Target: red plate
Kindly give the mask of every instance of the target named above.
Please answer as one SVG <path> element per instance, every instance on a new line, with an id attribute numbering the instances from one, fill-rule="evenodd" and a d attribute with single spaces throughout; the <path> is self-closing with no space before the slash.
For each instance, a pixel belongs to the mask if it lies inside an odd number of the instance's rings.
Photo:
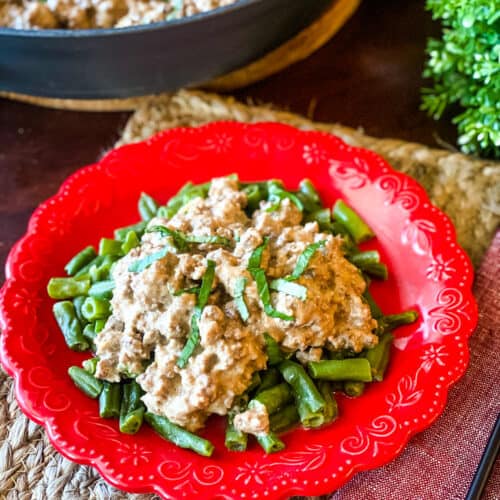
<path id="1" fill-rule="evenodd" d="M 430 203 L 422 188 L 413 180 L 392 170 L 386 162 L 371 152 L 350 147 L 336 137 L 322 133 L 304 132 L 278 124 L 215 123 L 201 128 L 167 130 L 148 141 L 114 150 L 98 163 L 79 170 L 63 184 L 57 195 L 42 204 L 31 218 L 26 236 L 14 246 L 7 261 L 7 279 L 0 296 L 2 323 L 1 351 L 3 367 L 15 378 L 17 399 L 25 414 L 45 427 L 52 443 L 66 458 L 96 467 L 106 480 L 121 489 L 136 492 L 156 492 L 166 498 L 224 499 L 279 498 L 295 494 L 320 495 L 337 489 L 356 472 L 381 466 L 399 454 L 412 435 L 430 425 L 444 409 L 449 387 L 465 372 L 469 356 L 467 342 L 477 320 L 476 305 L 471 293 L 472 269 L 468 257 L 457 244 L 453 227 L 448 218 Z M 211 419 L 203 433 L 217 446 L 212 459 L 204 458 L 169 444 L 145 427 L 135 437 L 119 434 L 116 422 L 99 418 L 96 402 L 79 393 L 65 372 L 70 365 L 78 364 L 86 357 L 68 350 L 53 318 L 45 288 L 49 277 L 63 275 L 63 265 L 81 248 L 111 234 L 114 228 L 137 221 L 136 205 L 139 193 L 144 190 L 164 202 L 187 180 L 198 182 L 237 172 L 243 181 L 281 178 L 293 189 L 303 177 L 311 178 L 328 206 L 340 195 L 366 219 L 379 237 L 365 247 L 378 249 L 389 266 L 390 280 L 372 285 L 372 292 L 386 314 L 416 307 L 422 316 L 418 323 L 398 330 L 391 364 L 385 382 L 372 384 L 359 399 L 339 398 L 340 418 L 331 426 L 315 431 L 296 430 L 285 435 L 286 450 L 268 457 L 253 443 L 245 453 L 227 452 L 223 445 L 223 419 Z"/>

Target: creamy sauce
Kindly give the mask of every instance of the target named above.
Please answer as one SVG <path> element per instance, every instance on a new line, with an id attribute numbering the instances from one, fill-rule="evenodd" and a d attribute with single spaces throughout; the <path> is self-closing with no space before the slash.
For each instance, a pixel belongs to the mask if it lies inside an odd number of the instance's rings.
<path id="1" fill-rule="evenodd" d="M 250 219 L 245 213 L 246 195 L 238 190 L 238 182 L 230 178 L 212 180 L 208 198 L 194 198 L 169 220 L 156 217 L 148 227 L 161 225 L 191 235 L 202 236 L 215 235 L 230 239 L 231 247 L 209 244 L 192 245 L 185 253 L 176 249 L 169 238 L 157 232 L 145 233 L 141 244 L 117 263 L 113 272 L 115 287 L 112 302 L 113 312 L 96 341 L 98 363 L 96 376 L 109 381 L 119 381 L 120 373 L 139 374 L 137 380 L 146 393 L 143 399 L 149 410 L 191 430 L 199 429 L 210 414 L 226 415 L 237 396 L 243 393 L 249 385 L 254 372 L 266 367 L 263 333 L 268 332 L 285 350 L 300 351 L 297 357 L 303 362 L 320 359 L 323 348 L 361 350 L 375 345 L 379 339 L 371 332 L 377 326 L 361 296 L 365 289 L 365 282 L 357 269 L 343 257 L 341 238 L 320 232 L 316 222 L 301 225 L 302 213 L 286 198 L 275 211 L 268 211 L 269 203 L 263 202 Z M 271 301 L 274 309 L 294 317 L 293 321 L 273 318 L 264 312 L 255 281 L 247 269 L 250 256 L 266 237 L 270 240 L 262 255 L 261 265 L 269 281 L 292 273 L 299 257 L 310 243 L 325 241 L 324 245 L 315 252 L 306 270 L 295 282 L 307 288 L 306 300 L 271 290 Z M 216 263 L 212 293 L 199 321 L 200 342 L 184 368 L 179 368 L 176 363 L 189 335 L 196 296 L 193 292 L 174 295 L 176 291 L 198 286 L 207 268 L 207 258 Z M 249 313 L 248 322 L 242 322 L 234 300 L 236 283 L 243 276 L 247 281 L 244 297 Z M 172 244 L 171 251 L 142 272 L 129 272 L 131 264 L 168 246 Z M 258 429 L 263 419 L 253 411 L 242 424 Z"/>

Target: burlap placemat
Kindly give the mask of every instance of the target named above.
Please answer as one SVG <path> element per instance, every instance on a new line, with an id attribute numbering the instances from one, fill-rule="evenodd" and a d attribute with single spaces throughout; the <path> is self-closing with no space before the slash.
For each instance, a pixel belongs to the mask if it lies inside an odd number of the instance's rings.
<path id="1" fill-rule="evenodd" d="M 405 172 L 419 181 L 427 191 L 432 201 L 450 216 L 456 227 L 459 242 L 477 265 L 492 239 L 493 234 L 500 221 L 500 163 L 476 159 L 457 153 L 434 149 L 418 144 L 395 139 L 381 139 L 368 136 L 359 131 L 336 124 L 318 123 L 297 115 L 261 106 L 249 106 L 237 102 L 232 98 L 194 91 L 180 91 L 170 95 L 166 95 L 143 101 L 129 120 L 117 145 L 143 140 L 164 129 L 180 126 L 194 126 L 217 120 L 233 120 L 245 122 L 276 121 L 287 123 L 302 129 L 314 129 L 333 133 L 351 145 L 371 149 L 385 158 L 395 169 Z"/>
<path id="2" fill-rule="evenodd" d="M 472 257 L 474 263 L 478 264 L 500 220 L 500 164 L 474 159 L 458 154 L 392 139 L 377 139 L 341 125 L 319 123 L 291 114 L 264 107 L 246 106 L 231 99 L 194 91 L 181 91 L 174 94 L 143 101 L 127 124 L 118 145 L 144 139 L 165 128 L 201 124 L 216 120 L 235 120 L 248 122 L 267 121 L 280 121 L 305 129 L 316 129 L 333 133 L 352 145 L 366 147 L 382 155 L 396 168 L 416 178 L 425 187 L 433 201 L 451 216 L 456 226 L 459 241 Z M 52 448 L 41 428 L 27 419 L 16 406 L 12 382 L 5 374 L 0 373 L 0 498 L 9 500 L 46 499 L 152 500 L 154 495 L 133 495 L 122 493 L 105 483 L 92 468 L 80 466 L 65 459 Z M 484 432 L 478 434 L 477 427 L 474 460 L 467 461 L 467 474 L 471 475 L 487 436 L 487 429 L 495 409 L 490 404 L 481 415 L 477 404 L 474 408 L 479 424 L 485 425 Z M 490 267 L 481 270 L 487 297 L 495 290 L 494 275 L 498 273 L 499 240 L 496 249 L 486 264 Z M 485 376 L 485 365 L 483 353 L 491 353 L 491 343 L 481 341 L 475 354 L 483 383 L 490 383 L 487 394 L 495 394 L 495 375 Z M 499 308 L 490 306 L 490 316 L 483 319 L 482 329 L 495 338 L 491 325 L 499 319 L 494 313 Z M 378 496 L 373 484 L 364 488 L 362 498 L 371 499 L 404 498 L 400 496 Z M 349 485 L 334 496 L 339 499 L 356 498 L 357 493 Z M 429 458 L 411 443 L 408 453 L 415 463 L 415 457 L 423 461 Z M 463 492 L 452 497 L 461 498 L 470 478 L 459 481 Z M 475 384 L 471 365 L 467 375 L 471 388 Z M 407 498 L 432 498 L 407 491 Z M 358 487 L 363 487 L 363 477 L 377 471 L 356 477 Z M 427 434 L 430 445 L 438 422 Z M 480 337 L 474 336 L 472 342 L 480 341 Z M 494 359 L 489 358 L 494 371 Z"/>

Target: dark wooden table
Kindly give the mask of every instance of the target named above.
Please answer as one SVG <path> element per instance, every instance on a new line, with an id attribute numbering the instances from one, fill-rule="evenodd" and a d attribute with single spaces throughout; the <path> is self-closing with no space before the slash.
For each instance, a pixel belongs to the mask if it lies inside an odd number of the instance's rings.
<path id="1" fill-rule="evenodd" d="M 422 66 L 425 58 L 424 49 L 427 36 L 438 33 L 439 29 L 424 10 L 424 0 L 365 0 L 354 16 L 330 42 L 307 60 L 293 66 L 279 74 L 235 93 L 241 99 L 251 98 L 257 102 L 271 102 L 280 107 L 306 115 L 314 108 L 314 118 L 323 121 L 333 121 L 356 127 L 363 127 L 366 133 L 382 137 L 391 136 L 437 146 L 436 138 L 454 142 L 454 130 L 448 122 L 432 122 L 419 109 Z M 116 140 L 128 117 L 128 113 L 86 113 L 51 110 L 0 99 L 0 270 L 0 283 L 3 279 L 3 265 L 10 247 L 24 233 L 30 214 L 40 202 L 55 193 L 63 179 L 80 166 L 91 163 Z"/>

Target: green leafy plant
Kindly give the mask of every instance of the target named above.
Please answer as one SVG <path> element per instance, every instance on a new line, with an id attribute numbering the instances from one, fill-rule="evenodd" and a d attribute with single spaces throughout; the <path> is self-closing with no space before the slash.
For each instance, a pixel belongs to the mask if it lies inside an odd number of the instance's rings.
<path id="1" fill-rule="evenodd" d="M 432 13 L 434 19 L 440 19 L 443 26 L 442 40 L 429 39 L 427 47 L 428 58 L 424 72 L 424 77 L 433 79 L 434 87 L 422 89 L 422 109 L 438 120 L 447 108 L 462 107 L 461 112 L 452 119 L 457 126 L 459 134 L 458 142 L 463 152 L 496 158 L 500 158 L 500 0 L 427 0 L 426 6 Z"/>

